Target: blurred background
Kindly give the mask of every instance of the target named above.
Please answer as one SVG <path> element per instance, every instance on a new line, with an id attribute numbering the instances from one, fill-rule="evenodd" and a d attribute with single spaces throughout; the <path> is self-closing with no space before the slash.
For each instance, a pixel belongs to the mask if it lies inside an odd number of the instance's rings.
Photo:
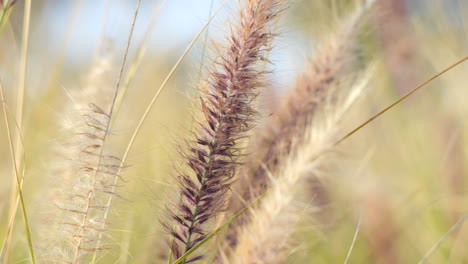
<path id="1" fill-rule="evenodd" d="M 345 259 L 360 216 L 362 224 L 350 263 L 416 263 L 458 221 L 468 214 L 467 186 L 468 138 L 467 120 L 468 112 L 468 63 L 464 63 L 441 77 L 345 141 L 339 148 L 340 155 L 333 169 L 322 179 L 324 187 L 319 213 L 305 216 L 297 235 L 297 249 L 287 263 L 340 263 Z M 48 175 L 50 164 L 57 162 L 52 147 L 65 136 L 60 124 L 64 106 L 70 103 L 69 92 L 83 87 L 100 59 L 107 58 L 111 85 L 115 83 L 122 59 L 136 1 L 84 0 L 35 0 L 32 4 L 28 56 L 24 119 L 25 199 L 32 218 L 32 226 L 41 225 L 41 204 L 54 176 Z M 123 177 L 129 181 L 121 191 L 121 195 L 130 201 L 119 201 L 113 224 L 113 247 L 102 263 L 155 263 L 166 248 L 159 222 L 169 181 L 173 164 L 178 162 L 176 143 L 189 135 L 198 84 L 204 79 L 202 69 L 213 57 L 212 45 L 223 42 L 228 26 L 226 22 L 237 10 L 237 1 L 231 0 L 219 13 L 191 50 L 159 98 L 131 151 Z M 468 55 L 468 2 L 461 0 L 376 0 L 380 11 L 369 15 L 370 26 L 366 30 L 361 43 L 361 54 L 374 65 L 374 74 L 365 96 L 350 113 L 343 130 L 344 134 L 430 77 Z M 113 130 L 116 153 L 121 153 L 150 100 L 170 70 L 201 28 L 222 4 L 220 0 L 171 0 L 165 1 L 143 0 L 129 54 L 129 65 L 138 65 L 125 70 L 126 77 L 131 76 L 127 92 Z M 305 68 L 306 59 L 312 58 L 322 39 L 333 33 L 361 1 L 343 0 L 294 0 L 278 26 L 279 33 L 271 53 L 268 86 L 260 97 L 258 104 L 264 121 Z M 10 109 L 15 109 L 20 62 L 23 13 L 24 1 L 18 0 L 0 34 L 0 75 L 6 94 L 6 102 Z M 10 203 L 12 166 L 8 150 L 8 140 L 2 115 L 0 126 L 0 238 L 5 237 Z M 468 263 L 468 226 L 464 225 L 451 234 L 431 257 L 429 263 Z M 17 224 L 14 232 L 10 263 L 20 263 L 27 255 L 22 225 Z M 38 231 L 33 235 L 39 240 L 42 235 Z"/>

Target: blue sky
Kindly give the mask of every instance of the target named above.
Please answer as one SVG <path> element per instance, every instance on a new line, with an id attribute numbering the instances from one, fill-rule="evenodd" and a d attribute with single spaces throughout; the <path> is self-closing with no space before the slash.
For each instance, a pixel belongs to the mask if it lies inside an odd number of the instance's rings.
<path id="1" fill-rule="evenodd" d="M 70 29 L 71 22 L 74 13 L 79 12 L 69 45 L 69 52 L 73 54 L 91 51 L 102 32 L 103 18 L 107 9 L 107 17 L 104 31 L 106 36 L 118 45 L 126 40 L 132 19 L 136 1 L 109 0 L 110 5 L 106 10 L 106 0 L 96 1 L 83 0 L 83 4 L 79 6 L 79 1 L 63 1 L 57 0 L 47 2 L 42 19 L 42 25 L 54 40 L 50 42 L 60 44 Z M 166 0 L 163 5 L 155 27 L 152 33 L 152 40 L 157 43 L 158 49 L 174 46 L 191 39 L 208 19 L 212 1 L 215 8 L 221 3 L 217 0 Z M 155 9 L 162 1 L 158 0 L 143 0 L 138 19 L 134 39 L 140 41 L 149 24 Z M 223 13 L 217 18 L 222 19 Z"/>
<path id="2" fill-rule="evenodd" d="M 68 33 L 71 37 L 67 45 L 66 62 L 71 63 L 86 63 L 93 54 L 102 32 L 105 10 L 108 10 L 105 26 L 105 36 L 109 38 L 118 50 L 123 49 L 127 38 L 137 0 L 83 0 L 80 7 L 77 1 L 49 0 L 42 12 L 41 22 L 37 26 L 37 39 L 44 41 L 44 31 L 48 36 L 45 44 L 49 47 L 50 55 L 56 54 L 56 50 L 63 46 L 64 40 Z M 152 31 L 149 48 L 159 52 L 174 51 L 174 47 L 181 52 L 208 20 L 210 12 L 215 12 L 224 0 L 166 0 L 161 8 L 155 27 Z M 276 72 L 273 81 L 287 82 L 295 68 L 301 68 L 303 64 L 291 61 L 291 56 L 285 52 L 291 52 L 291 49 L 277 48 L 272 55 Z M 142 4 L 138 18 L 133 40 L 135 44 L 141 41 L 154 13 L 155 7 L 164 1 L 158 0 L 142 0 Z M 210 36 L 216 38 L 223 34 L 226 27 L 226 18 L 236 7 L 236 0 L 230 0 L 229 3 L 210 25 Z M 285 36 L 278 41 L 278 47 L 291 47 L 294 40 Z M 72 17 L 74 13 L 78 13 L 75 26 L 71 26 Z M 297 48 L 301 47 L 295 43 L 296 47 L 293 51 L 297 53 Z M 106 1 L 111 5 L 106 9 Z"/>

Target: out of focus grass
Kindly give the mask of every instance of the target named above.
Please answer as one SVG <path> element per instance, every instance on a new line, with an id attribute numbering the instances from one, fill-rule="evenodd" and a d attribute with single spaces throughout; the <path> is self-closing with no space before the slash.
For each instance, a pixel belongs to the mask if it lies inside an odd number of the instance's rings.
<path id="1" fill-rule="evenodd" d="M 340 149 L 347 160 L 325 183 L 330 197 L 319 213 L 320 217 L 305 215 L 297 234 L 298 246 L 289 263 L 341 263 L 346 258 L 363 204 L 365 209 L 361 228 L 350 263 L 415 263 L 462 217 L 468 213 L 467 196 L 468 132 L 466 122 L 468 111 L 468 63 L 449 72 L 344 142 Z M 151 263 L 165 246 L 164 233 L 158 222 L 164 205 L 164 193 L 173 187 L 167 185 L 177 155 L 174 143 L 188 134 L 192 105 L 195 99 L 201 56 L 205 43 L 201 39 L 167 86 L 152 111 L 130 155 L 124 177 L 129 181 L 120 194 L 130 201 L 119 201 L 115 210 L 119 214 L 113 220 L 112 234 L 115 248 L 103 259 L 102 263 Z M 39 211 L 48 191 L 48 167 L 53 161 L 52 145 L 60 138 L 59 115 L 64 104 L 70 103 L 66 91 L 78 88 L 91 63 L 95 50 L 91 47 L 72 55 L 59 43 L 49 43 L 50 40 L 67 43 L 66 30 L 56 37 L 50 29 L 54 24 L 73 25 L 69 21 L 82 5 L 60 8 L 58 1 L 34 1 L 26 87 L 24 130 L 24 154 L 26 170 L 24 190 L 27 209 L 32 218 L 33 241 L 39 242 L 41 234 L 34 232 L 44 212 Z M 463 1 L 408 1 L 407 25 L 414 48 L 409 61 L 402 58 L 401 71 L 412 71 L 411 83 L 416 85 L 468 54 L 468 4 Z M 284 33 L 276 47 L 279 51 L 273 54 L 273 66 L 288 82 L 272 76 L 271 85 L 280 95 L 287 85 L 292 85 L 306 56 L 314 54 L 314 45 L 330 31 L 335 23 L 352 5 L 351 1 L 295 1 L 281 29 Z M 125 98 L 114 131 L 116 142 L 126 142 L 152 96 L 191 38 L 169 39 L 152 31 L 159 39 L 151 42 Z M 378 37 L 379 31 L 370 30 L 363 42 L 363 47 L 368 48 L 369 57 L 375 61 L 375 72 L 365 100 L 361 101 L 346 126 L 351 129 L 403 94 L 392 73 Z M 21 41 L 22 1 L 18 2 L 0 36 L 0 77 L 6 90 L 9 109 L 15 109 Z M 12 170 L 3 119 L 0 125 L 0 235 L 2 241 L 6 233 Z M 467 263 L 468 226 L 462 226 L 433 253 L 429 263 Z M 10 263 L 18 263 L 27 257 L 27 248 L 22 224 L 15 224 Z M 87 21 L 102 21 L 102 14 L 95 13 L 89 18 L 82 9 L 71 30 L 78 33 L 88 27 L 79 27 Z M 172 12 L 172 22 L 165 26 L 175 30 L 188 26 L 178 22 L 178 12 Z M 112 46 L 118 59 L 122 55 L 123 45 L 117 39 Z M 218 27 L 224 21 L 216 20 L 210 30 L 211 37 L 220 35 Z M 44 19 L 50 8 L 61 15 L 51 19 Z M 159 42 L 172 43 L 163 52 L 158 47 Z M 136 27 L 145 28 L 148 24 L 140 23 Z M 111 6 L 126 4 L 112 1 Z M 194 15 L 193 20 L 207 20 Z M 19 213 L 15 222 L 22 221 Z M 84 6 L 93 5 L 84 0 Z M 148 1 L 148 7 L 157 3 Z M 272 103 L 260 102 L 260 106 Z M 168 12 L 163 6 L 161 13 Z"/>

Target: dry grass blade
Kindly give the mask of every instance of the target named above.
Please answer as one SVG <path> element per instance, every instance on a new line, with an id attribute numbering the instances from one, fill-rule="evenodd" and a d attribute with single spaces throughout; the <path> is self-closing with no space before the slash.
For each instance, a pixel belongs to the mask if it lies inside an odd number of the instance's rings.
<path id="1" fill-rule="evenodd" d="M 23 146 L 21 142 L 21 138 L 23 133 L 23 117 L 25 89 L 26 84 L 28 60 L 29 31 L 31 11 L 31 0 L 26 0 L 24 6 L 22 35 L 21 56 L 19 71 L 18 91 L 16 109 L 16 116 L 18 127 L 14 143 L 15 155 L 16 159 L 15 161 L 18 167 L 18 173 L 23 170 L 24 165 L 21 158 L 23 151 Z M 17 211 L 18 202 L 16 204 L 19 189 L 16 188 L 16 181 L 12 180 L 9 213 L 9 218 L 14 219 Z M 11 243 L 13 233 L 11 231 L 7 239 L 5 253 L 5 261 L 8 262 L 9 254 L 9 246 Z M 12 230 L 14 227 L 14 220 L 12 223 Z M 22 184 L 18 186 L 22 189 Z M 21 183 L 22 179 L 20 179 Z"/>
<path id="2" fill-rule="evenodd" d="M 7 232 L 3 241 L 2 244 L 0 252 L 0 263 L 8 256 L 7 251 L 8 247 L 9 249 L 9 244 L 7 243 L 11 243 L 10 238 L 11 240 L 11 235 L 13 231 L 14 224 L 16 216 L 16 211 L 15 214 L 13 214 L 9 220 L 7 230 Z M 24 181 L 24 174 L 25 170 L 23 168 L 22 172 L 20 185 L 19 190 L 23 191 L 22 190 Z M 19 205 L 21 200 L 19 194 L 16 198 L 16 199 L 14 207 L 18 208 Z M 21 136 L 21 141 L 24 146 L 24 142 L 22 137 Z M 16 129 L 18 129 L 18 125 L 15 121 Z M 21 162 L 25 163 L 24 156 L 23 154 L 23 161 Z"/>
<path id="3" fill-rule="evenodd" d="M 365 203 L 363 203 L 359 217 L 358 223 L 356 229 L 351 245 L 346 258 L 344 262 L 344 264 L 347 264 L 350 259 L 352 251 L 354 247 L 357 240 L 358 235 L 361 227 L 362 222 L 365 212 Z"/>
<path id="4" fill-rule="evenodd" d="M 433 245 L 420 261 L 419 260 L 418 264 L 422 264 L 427 262 L 427 261 L 430 257 L 437 249 L 450 235 L 461 227 L 468 218 L 468 215 L 466 215 L 460 219 L 450 228 L 448 232 L 444 234 L 444 235 L 437 243 Z"/>
<path id="5" fill-rule="evenodd" d="M 155 25 L 161 9 L 166 2 L 166 0 L 164 0 L 157 4 L 154 9 L 152 18 L 148 27 L 144 35 L 144 39 L 143 40 L 137 49 L 136 56 L 133 61 L 130 65 L 123 85 L 117 99 L 116 104 L 116 115 L 120 107 L 129 87 L 132 80 L 137 71 L 146 52 L 147 46 L 149 42 L 152 31 Z"/>
<path id="6" fill-rule="evenodd" d="M 456 62 L 437 74 L 433 76 L 403 96 L 376 114 L 360 125 L 335 142 L 334 146 L 338 145 L 357 132 L 382 115 L 386 112 L 405 100 L 417 91 L 424 87 L 430 83 L 434 80 L 440 77 L 452 69 L 456 67 L 466 61 L 468 57 L 464 57 L 464 58 Z"/>
<path id="7" fill-rule="evenodd" d="M 17 162 L 15 155 L 15 151 L 13 145 L 13 140 L 10 129 L 9 125 L 9 121 L 5 99 L 4 94 L 2 82 L 0 80 L 0 92 L 4 115 L 6 128 L 7 132 L 10 151 L 10 153 L 14 169 L 15 180 L 16 184 L 15 188 L 17 189 L 20 201 L 21 209 L 23 214 L 23 218 L 25 227 L 26 236 L 28 243 L 29 251 L 32 263 L 36 263 L 35 260 L 34 250 L 32 242 L 31 233 L 27 215 L 23 196 L 21 180 L 19 174 L 19 170 Z M 6 254 L 8 250 L 8 247 L 4 250 L 2 247 L 2 253 Z M 0 260 L 7 261 L 5 256 L 6 255 L 2 255 Z M 5 244 L 7 247 L 10 242 L 7 240 Z M 11 234 L 12 232 L 8 233 Z"/>
<path id="8" fill-rule="evenodd" d="M 225 0 L 219 8 L 215 13 L 205 24 L 202 28 L 197 34 L 188 46 L 184 52 L 170 71 L 148 105 L 139 121 L 139 122 L 133 133 L 125 151 L 122 160 L 124 163 L 133 145 L 135 140 L 139 133 L 141 129 L 143 124 L 148 116 L 155 103 L 173 75 L 189 52 L 192 48 L 203 32 L 208 26 L 211 22 L 226 4 L 228 0 Z"/>

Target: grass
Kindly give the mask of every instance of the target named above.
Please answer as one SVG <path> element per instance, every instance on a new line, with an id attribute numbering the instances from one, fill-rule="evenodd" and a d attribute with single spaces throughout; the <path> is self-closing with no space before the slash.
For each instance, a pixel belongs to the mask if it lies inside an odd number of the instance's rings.
<path id="1" fill-rule="evenodd" d="M 340 2 L 268 0 L 208 1 L 205 18 L 187 44 L 165 35 L 161 27 L 172 7 L 181 12 L 185 8 L 174 1 L 135 1 L 129 6 L 105 0 L 102 12 L 86 13 L 88 4 L 99 10 L 101 3 L 77 2 L 70 11 L 71 23 L 64 23 L 64 37 L 50 35 L 51 20 L 41 20 L 50 3 L 26 1 L 0 1 L 0 88 L 4 120 L 0 136 L 0 168 L 0 213 L 1 263 L 262 263 L 465 263 L 468 259 L 464 246 L 468 238 L 465 226 L 466 212 L 466 116 L 466 20 L 468 5 L 461 3 L 413 6 L 402 0 L 389 5 L 381 0 Z M 75 34 L 82 34 L 90 21 L 98 21 L 96 42 L 83 50 L 83 57 L 66 54 Z M 62 47 L 49 59 L 44 39 L 62 39 Z M 119 27 L 115 43 L 107 44 L 108 29 Z M 171 30 L 184 21 L 175 16 L 166 27 Z M 116 23 L 115 13 L 119 7 L 126 12 Z M 389 45 L 396 36 L 401 40 Z M 158 44 L 151 40 L 157 34 Z M 23 214 L 16 215 L 18 206 Z"/>

